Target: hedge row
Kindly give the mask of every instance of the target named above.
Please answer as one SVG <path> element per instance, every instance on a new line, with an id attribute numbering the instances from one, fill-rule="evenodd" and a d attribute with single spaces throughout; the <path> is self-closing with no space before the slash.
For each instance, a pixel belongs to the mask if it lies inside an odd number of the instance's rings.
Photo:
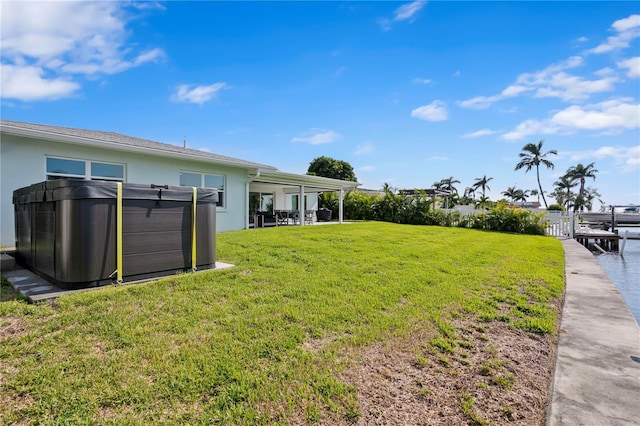
<path id="1" fill-rule="evenodd" d="M 423 193 L 411 195 L 401 195 L 388 190 L 384 191 L 384 195 L 380 194 L 368 194 L 356 190 L 346 193 L 344 200 L 344 219 L 349 220 L 374 220 L 404 224 L 421 225 L 451 226 L 494 231 L 541 235 L 545 235 L 545 227 L 541 222 L 542 214 L 537 214 L 521 209 L 514 209 L 499 203 L 496 207 L 486 211 L 482 210 L 474 214 L 463 215 L 459 212 L 435 209 L 434 200 Z M 334 193 L 323 193 L 319 204 L 332 210 L 335 218 L 337 215 L 338 203 Z"/>

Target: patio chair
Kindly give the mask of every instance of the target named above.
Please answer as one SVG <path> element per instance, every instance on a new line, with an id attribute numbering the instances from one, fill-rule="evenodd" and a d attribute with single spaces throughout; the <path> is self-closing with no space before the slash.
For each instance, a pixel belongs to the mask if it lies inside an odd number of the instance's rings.
<path id="1" fill-rule="evenodd" d="M 296 210 L 292 212 L 290 217 L 293 219 L 293 223 L 296 224 L 300 223 L 301 216 L 300 218 L 300 212 Z"/>
<path id="2" fill-rule="evenodd" d="M 315 210 L 306 210 L 305 213 L 305 224 L 313 224 L 314 220 L 314 218 Z"/>
<path id="3" fill-rule="evenodd" d="M 289 212 L 284 210 L 276 210 L 274 211 L 276 222 L 276 226 L 283 225 L 288 225 L 289 219 Z"/>

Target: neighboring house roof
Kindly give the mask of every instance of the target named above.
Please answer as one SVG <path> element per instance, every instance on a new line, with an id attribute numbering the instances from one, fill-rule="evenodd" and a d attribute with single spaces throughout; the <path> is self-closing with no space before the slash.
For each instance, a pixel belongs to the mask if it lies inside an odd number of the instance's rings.
<path id="1" fill-rule="evenodd" d="M 306 185 L 309 189 L 330 190 L 354 188 L 361 184 L 357 182 L 351 182 L 315 176 L 303 175 L 281 172 L 275 167 L 211 153 L 124 135 L 116 133 L 38 124 L 4 120 L 0 120 L 0 132 L 8 134 L 66 143 L 115 149 L 125 151 L 195 160 L 243 168 L 250 171 L 252 181 L 292 185 Z"/>
<path id="2" fill-rule="evenodd" d="M 435 196 L 450 195 L 452 191 L 441 189 L 427 188 L 425 189 L 412 189 L 408 190 L 404 189 L 398 191 L 400 195 L 414 195 L 423 193 L 428 196 Z"/>
<path id="3" fill-rule="evenodd" d="M 133 152 L 153 153 L 157 155 L 172 156 L 211 162 L 244 168 L 277 170 L 275 167 L 211 153 L 153 141 L 129 136 L 117 133 L 29 123 L 4 120 L 0 120 L 0 129 L 3 133 L 69 143 L 113 148 Z"/>

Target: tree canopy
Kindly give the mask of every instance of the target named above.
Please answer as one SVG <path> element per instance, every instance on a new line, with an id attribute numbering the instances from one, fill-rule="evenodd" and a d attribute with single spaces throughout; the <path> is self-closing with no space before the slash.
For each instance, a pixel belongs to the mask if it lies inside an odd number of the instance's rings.
<path id="1" fill-rule="evenodd" d="M 543 153 L 542 148 L 544 141 L 539 141 L 538 144 L 528 143 L 522 148 L 522 151 L 519 155 L 521 159 L 519 163 L 516 165 L 515 170 L 519 170 L 525 167 L 525 172 L 529 171 L 535 166 L 539 191 L 542 196 L 545 207 L 549 207 L 548 206 L 540 181 L 539 167 L 541 163 L 548 168 L 553 169 L 555 165 L 545 157 L 552 155 L 557 155 L 557 150 L 551 150 Z"/>
<path id="2" fill-rule="evenodd" d="M 324 156 L 321 156 L 316 158 L 311 162 L 307 171 L 307 175 L 312 175 L 355 182 L 357 179 L 352 166 L 348 162 Z"/>

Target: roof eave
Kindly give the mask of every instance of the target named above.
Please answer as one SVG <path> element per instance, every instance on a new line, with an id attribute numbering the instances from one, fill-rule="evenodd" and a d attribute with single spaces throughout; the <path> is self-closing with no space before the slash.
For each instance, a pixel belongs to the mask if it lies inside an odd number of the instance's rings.
<path id="1" fill-rule="evenodd" d="M 221 159 L 215 159 L 199 156 L 195 153 L 183 153 L 167 151 L 150 147 L 142 147 L 100 140 L 87 137 L 82 137 L 70 135 L 66 135 L 40 130 L 19 128 L 14 126 L 3 124 L 0 129 L 4 133 L 25 137 L 38 138 L 53 141 L 94 147 L 115 149 L 121 151 L 146 154 L 150 153 L 164 157 L 194 160 L 250 170 L 262 169 L 267 170 L 278 170 L 267 165 L 251 164 L 246 164 L 229 160 Z"/>

